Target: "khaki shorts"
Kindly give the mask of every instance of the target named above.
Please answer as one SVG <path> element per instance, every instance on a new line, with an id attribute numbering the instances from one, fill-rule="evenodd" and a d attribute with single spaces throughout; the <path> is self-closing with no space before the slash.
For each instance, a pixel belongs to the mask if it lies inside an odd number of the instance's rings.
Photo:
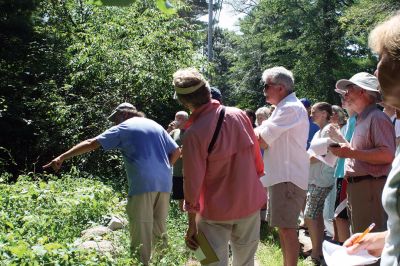
<path id="1" fill-rule="evenodd" d="M 383 208 L 381 198 L 386 179 L 377 180 L 369 179 L 354 183 L 349 183 L 347 188 L 348 198 L 348 204 L 350 220 L 352 229 L 352 233 L 363 232 L 371 223 L 375 223 L 374 232 L 381 232 L 387 230 L 387 216 Z"/>
<path id="2" fill-rule="evenodd" d="M 268 210 L 267 219 L 270 226 L 284 228 L 290 228 L 295 229 L 298 225 L 298 218 L 305 201 L 307 191 L 300 188 L 294 184 L 290 182 L 284 182 L 268 187 Z"/>

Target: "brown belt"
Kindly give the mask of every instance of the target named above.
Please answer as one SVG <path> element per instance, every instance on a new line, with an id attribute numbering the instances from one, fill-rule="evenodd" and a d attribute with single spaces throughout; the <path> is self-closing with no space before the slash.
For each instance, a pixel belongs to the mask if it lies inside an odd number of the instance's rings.
<path id="1" fill-rule="evenodd" d="M 346 178 L 349 184 L 350 183 L 356 183 L 365 180 L 377 180 L 386 179 L 387 177 L 388 176 L 383 176 L 375 177 L 370 175 L 367 175 L 363 176 L 356 176 L 352 177 L 348 176 Z"/>

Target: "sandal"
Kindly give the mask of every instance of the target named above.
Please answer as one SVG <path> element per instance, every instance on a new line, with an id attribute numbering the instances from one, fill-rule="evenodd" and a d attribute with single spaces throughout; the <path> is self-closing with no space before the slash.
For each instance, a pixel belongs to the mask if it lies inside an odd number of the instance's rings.
<path id="1" fill-rule="evenodd" d="M 319 258 L 314 258 L 310 256 L 310 259 L 313 264 L 313 265 L 322 266 L 326 265 L 325 260 L 324 262 L 324 257 L 322 256 L 317 257 Z"/>

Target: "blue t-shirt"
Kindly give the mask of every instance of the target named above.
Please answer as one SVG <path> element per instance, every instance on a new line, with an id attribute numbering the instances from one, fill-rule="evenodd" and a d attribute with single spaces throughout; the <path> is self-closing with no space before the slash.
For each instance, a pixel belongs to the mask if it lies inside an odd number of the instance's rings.
<path id="1" fill-rule="evenodd" d="M 319 126 L 312 121 L 311 117 L 309 117 L 309 123 L 310 127 L 309 128 L 309 132 L 307 142 L 307 149 L 306 147 L 307 151 L 310 146 L 311 141 L 313 138 L 315 134 L 319 129 Z"/>
<path id="2" fill-rule="evenodd" d="M 116 126 L 112 127 L 96 137 L 104 150 L 119 149 L 122 153 L 124 160 L 129 186 L 128 196 L 136 195 L 147 192 L 171 192 L 172 186 L 172 178 L 168 155 L 174 151 L 178 146 L 175 142 L 163 128 L 154 121 L 146 118 L 138 117 L 134 117 L 123 122 Z"/>

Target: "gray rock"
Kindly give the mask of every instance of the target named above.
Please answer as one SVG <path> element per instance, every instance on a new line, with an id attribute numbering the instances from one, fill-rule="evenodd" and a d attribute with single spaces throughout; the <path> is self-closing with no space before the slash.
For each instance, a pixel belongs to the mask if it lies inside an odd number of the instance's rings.
<path id="1" fill-rule="evenodd" d="M 109 229 L 114 231 L 120 229 L 122 229 L 127 223 L 127 221 L 121 218 L 113 216 L 111 220 L 108 225 L 108 227 Z"/>
<path id="2" fill-rule="evenodd" d="M 107 233 L 111 232 L 111 230 L 107 227 L 101 225 L 99 226 L 98 226 L 82 231 L 82 237 L 86 239 L 88 239 L 93 238 L 97 236 L 101 236 Z"/>
<path id="3" fill-rule="evenodd" d="M 80 244 L 79 247 L 79 248 L 84 249 L 94 249 L 100 252 L 105 253 L 103 252 L 108 252 L 112 253 L 116 250 L 111 241 L 106 240 L 102 240 L 98 242 L 94 241 L 86 241 Z"/>

